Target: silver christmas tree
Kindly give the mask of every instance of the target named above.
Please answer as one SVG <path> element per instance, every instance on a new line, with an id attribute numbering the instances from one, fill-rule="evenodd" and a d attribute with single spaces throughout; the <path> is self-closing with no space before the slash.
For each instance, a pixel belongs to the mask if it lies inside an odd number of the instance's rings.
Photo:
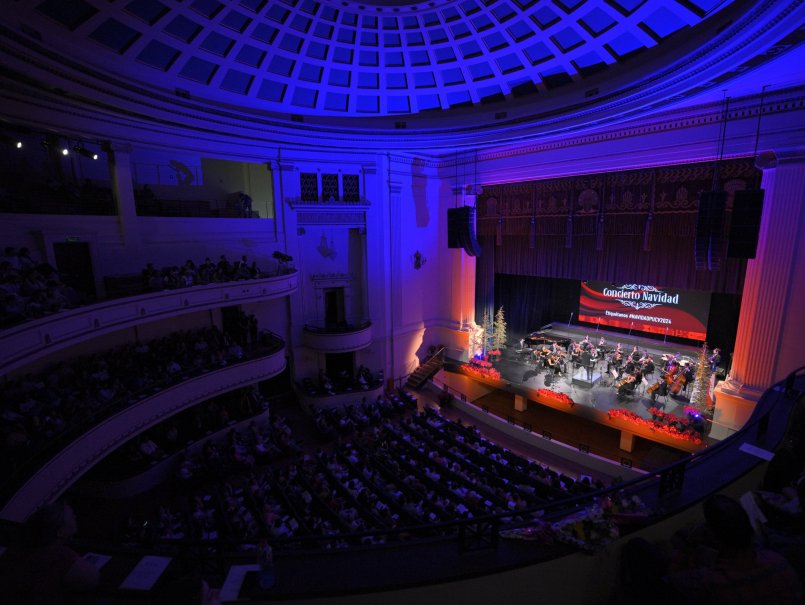
<path id="1" fill-rule="evenodd" d="M 704 343 L 700 352 L 698 362 L 695 378 L 690 399 L 691 403 L 700 413 L 710 415 L 712 414 L 711 405 L 709 398 L 709 392 L 711 372 L 709 362 L 707 344 Z"/>

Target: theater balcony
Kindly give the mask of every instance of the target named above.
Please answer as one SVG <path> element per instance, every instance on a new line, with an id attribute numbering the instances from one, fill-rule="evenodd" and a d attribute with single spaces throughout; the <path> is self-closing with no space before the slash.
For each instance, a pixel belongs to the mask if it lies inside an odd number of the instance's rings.
<path id="1" fill-rule="evenodd" d="M 160 422 L 182 411 L 216 396 L 269 379 L 282 373 L 286 367 L 286 347 L 284 341 L 273 336 L 260 347 L 238 362 L 221 367 L 204 369 L 184 376 L 177 382 L 153 388 L 130 399 L 115 401 L 48 440 L 25 458 L 17 461 L 0 483 L 0 517 L 7 520 L 22 521 L 41 505 L 58 497 L 94 465 L 127 441 Z"/>
<path id="2" fill-rule="evenodd" d="M 320 353 L 346 353 L 360 350 L 370 346 L 372 339 L 372 326 L 368 320 L 349 323 L 330 324 L 324 323 L 307 323 L 304 327 L 303 344 L 309 348 Z"/>
<path id="3" fill-rule="evenodd" d="M 17 325 L 0 331 L 0 371 L 7 373 L 35 360 L 80 342 L 139 324 L 174 317 L 192 312 L 227 306 L 265 301 L 289 295 L 297 290 L 299 282 L 297 271 L 261 279 L 204 285 L 145 294 L 110 300 L 61 312 Z"/>

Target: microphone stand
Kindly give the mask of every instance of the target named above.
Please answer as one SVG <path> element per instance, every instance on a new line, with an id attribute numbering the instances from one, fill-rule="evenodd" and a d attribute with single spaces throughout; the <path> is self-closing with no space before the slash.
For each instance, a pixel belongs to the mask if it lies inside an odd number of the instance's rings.
<path id="1" fill-rule="evenodd" d="M 571 327 L 570 326 L 574 312 L 571 312 L 570 317 L 568 322 L 567 327 Z"/>

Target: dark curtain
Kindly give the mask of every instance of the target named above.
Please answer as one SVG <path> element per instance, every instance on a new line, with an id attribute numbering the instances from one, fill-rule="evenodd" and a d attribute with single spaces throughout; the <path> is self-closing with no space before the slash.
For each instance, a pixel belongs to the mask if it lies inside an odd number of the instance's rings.
<path id="1" fill-rule="evenodd" d="M 495 245 L 494 236 L 479 236 L 478 240 L 483 252 L 476 260 L 475 316 L 475 321 L 480 325 L 484 316 L 484 311 L 488 311 L 491 317 L 494 313 L 495 297 Z"/>
<path id="2" fill-rule="evenodd" d="M 716 188 L 729 192 L 723 221 L 720 270 L 696 271 L 694 250 L 700 194 L 713 188 L 714 167 L 712 163 L 666 167 L 646 170 L 484 186 L 484 194 L 478 198 L 478 234 L 484 236 L 484 254 L 493 245 L 496 232 L 502 228 L 502 245 L 495 247 L 495 273 L 566 279 L 645 283 L 682 289 L 741 294 L 747 260 L 726 258 L 734 192 L 752 186 L 758 174 L 751 160 L 730 160 L 719 165 Z M 536 225 L 535 247 L 531 247 L 530 228 L 532 217 Z"/>
<path id="3" fill-rule="evenodd" d="M 572 312 L 575 317 L 578 312 L 580 281 L 516 275 L 495 274 L 495 308 L 503 307 L 509 336 L 510 344 L 545 325 L 555 321 L 568 322 Z"/>

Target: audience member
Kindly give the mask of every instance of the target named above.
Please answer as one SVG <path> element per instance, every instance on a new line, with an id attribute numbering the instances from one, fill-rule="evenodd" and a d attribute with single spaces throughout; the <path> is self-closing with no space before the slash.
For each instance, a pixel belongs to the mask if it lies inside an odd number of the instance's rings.
<path id="1" fill-rule="evenodd" d="M 72 596 L 91 590 L 97 586 L 99 579 L 99 571 L 67 544 L 78 529 L 72 508 L 61 500 L 42 507 L 31 516 L 24 529 L 24 541 L 18 548 L 9 550 L 0 561 L 0 593 L 7 604 L 55 605 L 72 601 Z"/>

